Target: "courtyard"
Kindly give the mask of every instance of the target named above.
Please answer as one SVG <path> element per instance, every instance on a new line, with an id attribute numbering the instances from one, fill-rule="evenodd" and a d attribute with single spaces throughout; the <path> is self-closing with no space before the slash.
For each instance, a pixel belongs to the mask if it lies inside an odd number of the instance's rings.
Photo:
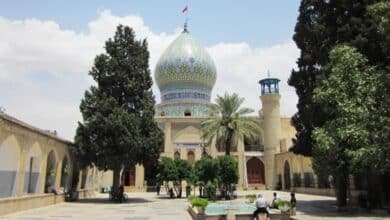
<path id="1" fill-rule="evenodd" d="M 186 198 L 178 199 L 171 199 L 163 193 L 159 197 L 154 193 L 128 193 L 130 199 L 125 203 L 120 204 L 108 201 L 107 194 L 97 194 L 93 198 L 85 199 L 76 202 L 59 204 L 20 212 L 0 217 L 0 219 L 20 220 L 37 219 L 41 220 L 56 219 L 102 219 L 144 220 L 161 219 L 159 220 L 181 219 L 186 220 L 191 218 L 187 212 L 187 208 L 189 204 Z M 367 219 L 371 220 L 380 219 L 390 219 L 390 218 L 385 212 L 377 213 L 374 210 L 371 214 L 360 213 L 357 211 L 354 213 L 342 213 L 336 212 L 336 206 L 335 199 L 331 197 L 302 194 L 296 194 L 298 202 L 297 215 L 293 218 L 298 219 L 307 220 L 311 219 L 315 220 L 324 219 Z M 255 193 L 257 194 L 262 193 L 269 202 L 271 200 L 273 191 L 238 191 L 238 200 L 232 200 L 232 202 L 245 202 L 245 195 Z M 276 191 L 284 199 L 289 199 L 289 192 Z"/>

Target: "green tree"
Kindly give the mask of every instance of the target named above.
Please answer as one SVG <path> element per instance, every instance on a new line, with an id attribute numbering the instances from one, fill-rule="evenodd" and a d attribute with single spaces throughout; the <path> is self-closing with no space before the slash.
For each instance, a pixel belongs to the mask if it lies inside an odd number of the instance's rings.
<path id="1" fill-rule="evenodd" d="M 201 192 L 204 190 L 201 190 L 205 187 L 208 182 L 214 183 L 217 182 L 218 175 L 218 171 L 219 169 L 217 161 L 212 158 L 213 157 L 207 156 L 203 156 L 200 160 L 196 161 L 194 168 L 194 172 L 196 176 L 197 184 L 199 188 L 200 192 L 200 196 L 203 196 Z"/>
<path id="2" fill-rule="evenodd" d="M 312 133 L 314 128 L 322 126 L 328 119 L 332 119 L 333 115 L 327 111 L 321 104 L 313 101 L 313 92 L 320 84 L 322 80 L 327 78 L 331 74 L 328 66 L 329 60 L 329 53 L 332 48 L 338 44 L 347 44 L 356 48 L 361 53 L 367 57 L 370 64 L 382 67 L 388 65 L 388 53 L 384 49 L 381 42 L 385 42 L 385 36 L 378 31 L 378 18 L 367 12 L 367 6 L 378 1 L 374 0 L 356 1 L 351 0 L 341 1 L 336 0 L 322 1 L 302 0 L 299 10 L 298 20 L 295 29 L 294 40 L 301 53 L 297 61 L 298 69 L 292 71 L 289 81 L 289 85 L 295 87 L 299 99 L 297 104 L 298 112 L 293 116 L 292 120 L 293 124 L 297 131 L 296 139 L 294 141 L 293 152 L 305 155 L 311 155 L 313 144 Z"/>
<path id="3" fill-rule="evenodd" d="M 162 157 L 159 163 L 158 172 L 158 178 L 160 181 L 164 181 L 164 185 L 167 192 L 169 189 L 168 182 L 170 181 L 174 181 L 176 180 L 178 176 L 178 171 L 175 162 L 170 158 L 166 157 Z"/>
<path id="4" fill-rule="evenodd" d="M 192 167 L 187 160 L 179 159 L 175 159 L 174 162 L 177 172 L 177 176 L 174 182 L 175 189 L 178 198 L 181 198 L 182 194 L 182 184 L 184 180 L 188 180 L 190 178 Z"/>
<path id="5" fill-rule="evenodd" d="M 218 158 L 217 156 L 218 170 L 218 177 L 220 184 L 219 188 L 224 192 L 230 192 L 232 191 L 231 186 L 232 184 L 236 184 L 238 181 L 239 177 L 238 168 L 238 164 L 236 160 L 230 156 L 219 156 Z M 228 197 L 227 193 L 225 196 Z"/>
<path id="6" fill-rule="evenodd" d="M 331 174 L 335 178 L 338 207 L 346 206 L 346 205 L 350 174 L 362 170 L 366 170 L 370 173 L 381 170 L 383 166 L 388 166 L 389 162 L 384 155 L 390 155 L 389 141 L 389 132 L 390 120 L 388 112 L 388 108 L 384 110 L 382 105 L 377 103 L 386 102 L 385 90 L 388 88 L 380 81 L 384 73 L 369 65 L 368 60 L 354 48 L 347 46 L 337 46 L 330 52 L 330 69 L 331 73 L 329 77 L 321 82 L 320 86 L 314 90 L 314 101 L 324 107 L 325 110 L 333 115 L 332 119 L 327 120 L 324 125 L 315 129 L 313 135 L 315 142 L 313 150 L 313 167 L 318 174 Z"/>
<path id="7" fill-rule="evenodd" d="M 260 133 L 260 126 L 257 118 L 246 116 L 254 111 L 249 108 L 241 108 L 242 103 L 244 102 L 244 98 L 240 98 L 236 93 L 232 94 L 225 93 L 223 97 L 217 95 L 216 102 L 216 108 L 213 110 L 208 118 L 201 122 L 202 138 L 210 144 L 214 140 L 220 143 L 224 146 L 226 155 L 230 155 L 231 148 L 237 145 L 238 140 L 242 140 L 244 138 L 251 140 L 259 139 Z"/>
<path id="8" fill-rule="evenodd" d="M 152 82 L 148 65 L 149 57 L 146 40 L 136 40 L 134 32 L 131 28 L 119 25 L 113 38 L 105 42 L 105 53 L 95 56 L 94 65 L 89 73 L 97 83 L 86 91 L 80 106 L 83 122 L 79 122 L 75 138 L 76 152 L 81 161 L 82 166 L 94 164 L 100 169 L 113 171 L 113 190 L 117 192 L 121 168 L 129 169 L 137 163 L 146 163 L 152 161 L 156 161 L 160 154 L 163 141 L 162 134 L 154 120 L 154 99 L 151 88 Z"/>

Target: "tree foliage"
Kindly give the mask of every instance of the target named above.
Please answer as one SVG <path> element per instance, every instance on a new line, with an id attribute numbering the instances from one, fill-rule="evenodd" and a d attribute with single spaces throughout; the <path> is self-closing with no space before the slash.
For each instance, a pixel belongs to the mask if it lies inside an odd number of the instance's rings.
<path id="1" fill-rule="evenodd" d="M 195 172 L 198 178 L 198 182 L 199 181 L 204 184 L 203 185 L 210 181 L 210 182 L 214 182 L 217 180 L 219 167 L 217 166 L 219 165 L 217 161 L 211 157 L 210 156 L 206 156 L 198 160 L 195 164 Z"/>
<path id="2" fill-rule="evenodd" d="M 388 52 L 383 46 L 382 42 L 387 42 L 388 36 L 381 34 L 378 30 L 378 17 L 384 10 L 377 11 L 378 15 L 367 13 L 367 6 L 379 1 L 374 0 L 356 1 L 351 0 L 341 1 L 336 0 L 320 1 L 302 0 L 300 6 L 298 19 L 295 29 L 294 40 L 301 53 L 297 62 L 298 69 L 292 71 L 289 81 L 289 85 L 294 86 L 299 99 L 297 107 L 299 111 L 292 117 L 293 124 L 297 131 L 296 139 L 294 141 L 293 152 L 311 156 L 313 144 L 312 133 L 314 128 L 322 126 L 329 119 L 334 117 L 324 106 L 313 101 L 313 92 L 320 84 L 322 80 L 328 78 L 331 73 L 328 65 L 329 61 L 329 53 L 332 48 L 338 44 L 346 44 L 354 47 L 368 59 L 369 64 L 377 66 L 381 68 L 387 66 L 389 62 L 388 57 Z"/>
<path id="3" fill-rule="evenodd" d="M 218 177 L 220 188 L 221 189 L 225 192 L 231 192 L 232 190 L 231 185 L 237 183 L 239 179 L 238 166 L 238 164 L 236 160 L 230 156 L 220 156 L 215 159 L 217 159 L 218 167 Z M 228 197 L 228 194 L 226 194 L 226 197 Z"/>
<path id="4" fill-rule="evenodd" d="M 368 60 L 354 48 L 347 46 L 337 46 L 331 51 L 329 64 L 331 73 L 329 77 L 321 82 L 320 86 L 314 90 L 314 101 L 324 107 L 333 117 L 325 122 L 323 126 L 319 127 L 314 130 L 313 137 L 316 143 L 313 149 L 313 167 L 318 174 L 331 174 L 336 178 L 339 195 L 337 197 L 340 206 L 346 205 L 346 191 L 348 184 L 349 174 L 353 173 L 357 173 L 362 170 L 370 170 L 378 172 L 387 172 L 382 168 L 389 167 L 390 146 L 389 131 L 390 121 L 388 105 L 385 109 L 383 103 L 388 103 L 388 98 L 384 95 L 387 89 L 381 81 L 383 77 L 384 73 L 369 65 Z"/>
<path id="5" fill-rule="evenodd" d="M 246 116 L 254 111 L 249 108 L 241 108 L 244 98 L 239 97 L 236 93 L 232 94 L 225 93 L 224 96 L 217 96 L 216 101 L 216 109 L 212 112 L 208 118 L 201 122 L 202 137 L 210 144 L 214 140 L 224 146 L 226 155 L 230 155 L 232 147 L 237 145 L 238 140 L 242 140 L 244 138 L 251 140 L 259 139 L 260 133 L 260 127 L 258 119 Z"/>
<path id="6" fill-rule="evenodd" d="M 85 93 L 80 105 L 83 122 L 79 122 L 75 137 L 76 151 L 84 166 L 93 164 L 102 170 L 114 170 L 113 183 L 114 191 L 119 185 L 119 175 L 122 168 L 129 169 L 137 163 L 147 164 L 149 162 L 156 161 L 160 154 L 163 141 L 162 134 L 154 121 L 154 98 L 151 90 L 152 82 L 148 65 L 149 57 L 146 40 L 136 40 L 134 32 L 131 28 L 119 25 L 113 38 L 105 42 L 105 53 L 96 56 L 93 66 L 89 73 L 97 84 L 92 86 Z"/>
<path id="7" fill-rule="evenodd" d="M 159 168 L 158 177 L 161 181 L 165 181 L 165 186 L 167 190 L 168 188 L 168 182 L 171 181 L 173 182 L 174 190 L 176 191 L 177 197 L 181 198 L 182 190 L 182 184 L 184 180 L 190 180 L 192 176 L 191 176 L 193 168 L 192 167 L 189 163 L 188 161 L 181 159 L 176 159 L 172 160 L 171 158 L 166 157 L 162 157 L 159 164 Z"/>

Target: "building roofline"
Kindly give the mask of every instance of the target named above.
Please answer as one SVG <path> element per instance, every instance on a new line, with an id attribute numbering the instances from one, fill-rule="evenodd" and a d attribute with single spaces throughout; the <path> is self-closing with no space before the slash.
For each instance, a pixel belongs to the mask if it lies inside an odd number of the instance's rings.
<path id="1" fill-rule="evenodd" d="M 36 132 L 42 135 L 56 140 L 66 144 L 73 145 L 75 144 L 73 142 L 63 138 L 57 136 L 48 131 L 46 131 L 44 130 L 29 124 L 18 119 L 5 113 L 0 112 L 0 119 L 6 120 L 7 121 L 18 125 L 24 128 L 33 132 Z"/>

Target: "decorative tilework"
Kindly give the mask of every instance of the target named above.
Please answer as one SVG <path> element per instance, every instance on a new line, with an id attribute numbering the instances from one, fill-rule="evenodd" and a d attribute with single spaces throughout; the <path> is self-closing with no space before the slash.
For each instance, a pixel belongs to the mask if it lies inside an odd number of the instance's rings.
<path id="1" fill-rule="evenodd" d="M 201 44 L 196 41 L 188 32 L 183 32 L 178 38 L 174 40 L 164 52 L 157 63 L 155 70 L 155 76 L 156 82 L 160 90 L 162 105 L 158 105 L 156 111 L 156 115 L 173 116 L 184 116 L 186 112 L 191 112 L 191 116 L 205 116 L 210 112 L 212 105 L 210 102 L 211 92 L 216 80 L 216 69 L 213 60 Z M 163 103 L 175 103 L 166 105 Z"/>

